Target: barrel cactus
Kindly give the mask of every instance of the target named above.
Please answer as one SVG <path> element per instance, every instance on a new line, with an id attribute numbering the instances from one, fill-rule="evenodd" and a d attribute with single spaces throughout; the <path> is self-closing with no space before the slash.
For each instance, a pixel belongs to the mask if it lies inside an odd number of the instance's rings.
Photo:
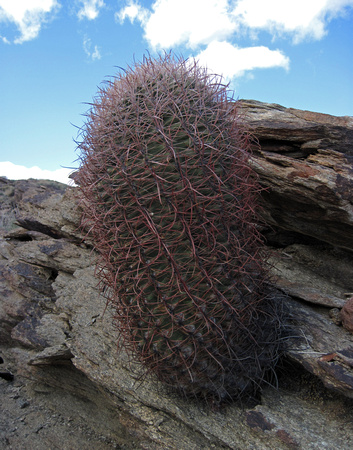
<path id="1" fill-rule="evenodd" d="M 116 321 L 126 349 L 161 381 L 187 396 L 201 397 L 215 404 L 251 396 L 274 368 L 280 351 L 282 331 L 281 302 L 276 292 L 269 286 L 267 270 L 262 255 L 262 240 L 256 222 L 258 184 L 249 164 L 249 140 L 237 118 L 236 108 L 228 89 L 219 77 L 212 76 L 195 62 L 186 61 L 170 54 L 154 58 L 149 57 L 122 72 L 102 87 L 87 116 L 79 146 L 81 164 L 77 178 L 82 198 L 83 224 L 89 231 L 99 255 L 98 272 L 105 295 L 116 310 Z"/>

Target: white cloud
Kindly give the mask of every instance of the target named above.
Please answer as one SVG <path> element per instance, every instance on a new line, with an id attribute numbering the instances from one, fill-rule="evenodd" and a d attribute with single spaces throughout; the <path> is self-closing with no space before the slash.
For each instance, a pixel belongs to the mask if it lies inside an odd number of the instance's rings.
<path id="1" fill-rule="evenodd" d="M 99 50 L 96 44 L 94 47 L 94 50 L 91 55 L 92 59 L 92 60 L 101 59 L 101 55 Z"/>
<path id="2" fill-rule="evenodd" d="M 325 35 L 328 22 L 334 17 L 344 13 L 348 8 L 353 7 L 353 0 L 155 0 L 149 9 L 142 7 L 138 0 L 127 0 L 125 5 L 114 16 L 122 25 L 126 19 L 133 23 L 138 21 L 150 46 L 154 50 L 165 50 L 182 46 L 191 49 L 193 55 L 197 54 L 197 59 L 215 72 L 223 74 L 228 79 L 241 76 L 245 73 L 257 68 L 267 68 L 278 67 L 289 70 L 289 59 L 280 49 L 274 50 L 261 45 L 241 48 L 233 44 L 238 38 L 244 35 L 252 40 L 256 40 L 259 31 L 265 31 L 275 38 L 291 38 L 295 44 L 306 38 L 320 39 Z"/>
<path id="3" fill-rule="evenodd" d="M 0 39 L 6 44 L 10 44 L 10 42 L 6 37 L 0 36 Z"/>
<path id="4" fill-rule="evenodd" d="M 145 24 L 147 20 L 151 13 L 146 8 L 142 7 L 139 3 L 134 1 L 135 0 L 130 0 L 127 5 L 115 14 L 115 20 L 122 24 L 127 18 L 132 23 L 134 23 L 135 19 L 142 24 Z"/>
<path id="5" fill-rule="evenodd" d="M 14 23 L 20 32 L 20 36 L 15 39 L 14 42 L 19 44 L 33 39 L 37 37 L 43 24 L 49 20 L 59 7 L 57 0 L 0 0 L 0 22 L 7 22 Z M 8 42 L 7 38 L 2 37 L 3 42 Z"/>
<path id="6" fill-rule="evenodd" d="M 201 44 L 207 44 L 215 39 L 223 39 L 231 35 L 235 30 L 236 25 L 228 12 L 228 0 L 158 0 L 152 5 L 153 11 L 144 25 L 145 37 L 153 48 L 169 48 L 176 45 L 183 44 L 191 48 L 194 48 Z"/>
<path id="7" fill-rule="evenodd" d="M 275 36 L 291 36 L 296 43 L 305 38 L 321 39 L 326 32 L 326 25 L 333 18 L 353 6 L 353 0 L 187 0 L 154 0 L 150 10 L 143 7 L 135 0 L 128 0 L 126 6 L 119 11 L 115 16 L 122 24 L 127 18 L 132 23 L 137 19 L 143 28 L 145 37 L 153 49 L 165 49 L 180 45 L 184 45 L 193 49 L 201 45 L 206 45 L 213 41 L 229 40 L 237 33 L 245 33 L 250 36 L 256 36 L 256 31 L 264 30 Z"/>
<path id="8" fill-rule="evenodd" d="M 85 35 L 83 42 L 83 48 L 85 52 L 89 59 L 90 59 L 93 61 L 101 59 L 101 55 L 99 49 L 97 45 L 94 46 L 93 51 L 92 49 L 92 44 L 91 39 L 86 36 Z"/>
<path id="9" fill-rule="evenodd" d="M 77 15 L 80 20 L 84 19 L 93 20 L 97 18 L 99 14 L 100 10 L 104 5 L 104 1 L 102 0 L 79 0 L 79 1 L 82 5 Z"/>
<path id="10" fill-rule="evenodd" d="M 283 54 L 280 50 L 271 50 L 264 46 L 260 46 L 244 48 L 239 48 L 225 41 L 215 41 L 209 44 L 207 48 L 196 56 L 195 58 L 202 66 L 206 67 L 211 71 L 223 76 L 229 80 L 233 78 L 242 76 L 246 71 L 250 71 L 259 68 L 281 67 L 287 70 L 289 67 L 289 58 Z"/>
<path id="11" fill-rule="evenodd" d="M 8 161 L 4 162 L 0 162 L 0 176 L 5 176 L 9 179 L 15 180 L 32 178 L 37 179 L 45 179 L 57 181 L 67 184 L 73 184 L 73 183 L 69 176 L 73 171 L 72 169 L 61 168 L 53 171 L 40 169 L 39 167 L 35 166 L 30 168 L 20 165 L 16 165 Z"/>
<path id="12" fill-rule="evenodd" d="M 231 14 L 237 24 L 249 30 L 260 29 L 268 31 L 273 35 L 290 35 L 296 43 L 306 38 L 310 38 L 319 40 L 325 35 L 327 22 L 333 17 L 343 12 L 346 7 L 353 6 L 353 0 L 292 0 L 288 1 L 278 0 L 268 0 L 264 1 L 252 0 L 238 0 Z"/>

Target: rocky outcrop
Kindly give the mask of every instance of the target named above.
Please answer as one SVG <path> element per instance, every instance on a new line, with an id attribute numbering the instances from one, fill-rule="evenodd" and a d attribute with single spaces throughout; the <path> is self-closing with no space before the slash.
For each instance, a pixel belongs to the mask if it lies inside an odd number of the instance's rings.
<path id="1" fill-rule="evenodd" d="M 205 405 L 175 396 L 129 360 L 123 349 L 116 351 L 119 339 L 112 311 L 100 294 L 95 276 L 95 256 L 91 243 L 79 230 L 79 203 L 74 188 L 51 182 L 29 180 L 16 182 L 2 179 L 0 185 L 2 227 L 0 245 L 0 382 L 2 409 L 7 413 L 0 421 L 2 446 L 23 447 L 24 436 L 29 437 L 35 448 L 47 448 L 62 440 L 68 448 L 194 449 L 209 448 L 259 449 L 318 448 L 351 448 L 353 444 L 353 337 L 349 324 L 352 312 L 350 299 L 353 295 L 353 245 L 352 142 L 353 124 L 351 118 L 339 118 L 245 100 L 242 105 L 244 117 L 262 148 L 255 146 L 252 161 L 264 188 L 261 199 L 269 257 L 277 286 L 288 294 L 292 337 L 277 376 L 277 387 L 266 386 L 258 403 L 251 405 L 230 405 L 217 412 Z"/>
<path id="2" fill-rule="evenodd" d="M 260 176 L 261 183 L 266 189 L 262 196 L 266 222 L 278 226 L 283 229 L 297 232 L 343 248 L 353 250 L 353 206 L 352 202 L 353 182 L 353 117 L 335 117 L 324 114 L 285 108 L 278 105 L 266 104 L 254 101 L 243 101 L 242 106 L 244 118 L 260 145 L 261 150 L 255 151 L 252 164 Z"/>

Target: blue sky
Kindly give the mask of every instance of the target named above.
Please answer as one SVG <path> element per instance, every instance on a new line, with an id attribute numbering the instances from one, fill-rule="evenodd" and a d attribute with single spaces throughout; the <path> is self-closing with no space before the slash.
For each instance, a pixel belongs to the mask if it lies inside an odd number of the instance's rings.
<path id="1" fill-rule="evenodd" d="M 83 0 L 0 0 L 0 175 L 13 179 L 33 177 L 55 179 L 66 182 L 69 170 L 64 167 L 77 167 L 76 139 L 77 127 L 84 125 L 84 116 L 102 81 L 114 75 L 119 68 L 140 60 L 147 51 L 153 56 L 165 50 L 171 50 L 185 57 L 194 57 L 214 73 L 222 74 L 235 92 L 235 98 L 252 99 L 336 115 L 353 115 L 353 0 Z"/>

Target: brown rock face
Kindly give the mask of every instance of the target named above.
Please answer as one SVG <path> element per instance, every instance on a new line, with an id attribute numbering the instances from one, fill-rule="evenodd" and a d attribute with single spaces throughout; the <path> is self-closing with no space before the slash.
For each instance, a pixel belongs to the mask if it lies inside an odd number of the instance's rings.
<path id="1" fill-rule="evenodd" d="M 342 323 L 344 328 L 353 334 L 353 297 L 352 297 L 345 303 L 341 311 L 341 317 Z"/>
<path id="2" fill-rule="evenodd" d="M 270 261 L 277 286 L 288 294 L 291 338 L 278 378 L 278 388 L 265 387 L 258 405 L 231 405 L 218 412 L 211 411 L 206 405 L 176 397 L 128 360 L 124 351 L 117 352 L 118 333 L 113 324 L 112 312 L 100 295 L 95 276 L 95 256 L 90 243 L 79 230 L 79 207 L 74 188 L 52 182 L 0 180 L 0 405 L 5 414 L 0 415 L 0 447 L 25 448 L 29 441 L 34 448 L 50 448 L 63 442 L 67 448 L 187 449 L 220 448 L 244 449 L 249 448 L 277 449 L 322 447 L 347 449 L 353 447 L 353 337 L 345 324 L 353 289 L 352 166 L 352 119 L 333 117 L 245 100 L 242 104 L 244 116 L 262 147 L 254 151 L 252 162 L 265 189 L 262 196 L 263 215 L 270 226 L 263 226 Z"/>
<path id="3" fill-rule="evenodd" d="M 294 231 L 346 249 L 353 250 L 353 117 L 335 117 L 323 114 L 284 108 L 278 105 L 266 104 L 254 101 L 242 101 L 242 108 L 244 120 L 260 144 L 261 149 L 255 151 L 252 162 L 260 177 L 261 183 L 266 189 L 262 196 L 263 202 L 264 217 L 267 223 L 281 227 L 282 229 Z"/>

